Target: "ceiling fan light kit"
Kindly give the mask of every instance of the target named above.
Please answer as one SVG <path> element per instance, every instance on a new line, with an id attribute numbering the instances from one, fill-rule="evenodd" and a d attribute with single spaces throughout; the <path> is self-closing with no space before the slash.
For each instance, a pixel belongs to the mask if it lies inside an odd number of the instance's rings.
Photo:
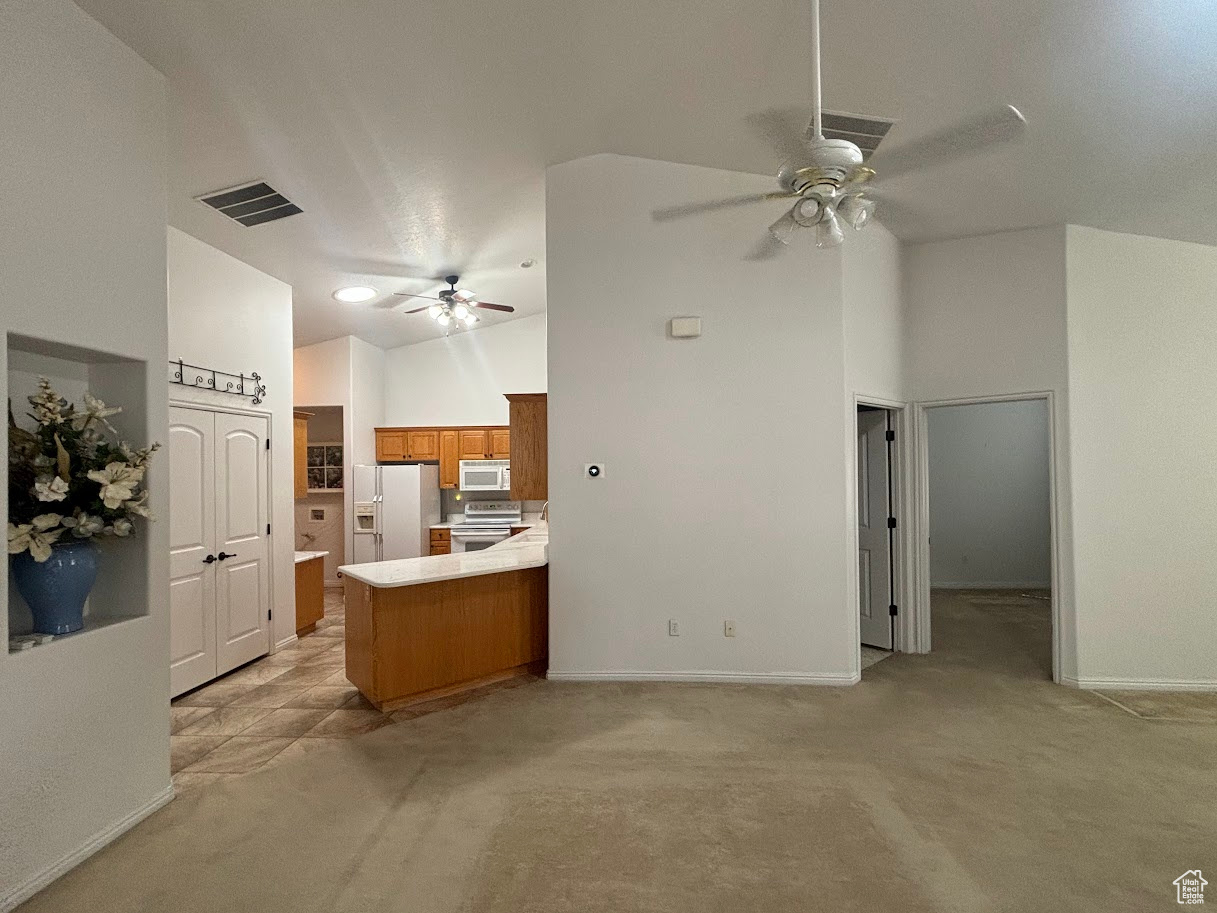
<path id="1" fill-rule="evenodd" d="M 809 0 L 811 24 L 811 72 L 812 118 L 806 128 L 798 131 L 785 113 L 773 108 L 754 118 L 786 160 L 776 173 L 780 191 L 747 195 L 703 203 L 680 205 L 653 211 L 655 220 L 664 221 L 748 204 L 781 199 L 793 201 L 789 210 L 769 226 L 769 236 L 788 246 L 797 228 L 815 228 L 817 248 L 836 247 L 844 241 L 842 222 L 854 230 L 862 230 L 873 220 L 877 202 L 870 188 L 877 171 L 866 164 L 863 149 L 849 139 L 824 136 L 821 85 L 819 0 Z M 881 155 L 888 178 L 930 165 L 939 165 L 1021 137 L 1027 121 L 1013 105 L 1004 105 L 964 120 L 946 129 L 899 147 L 893 155 Z M 862 141 L 873 152 L 886 135 L 892 122 L 866 116 L 833 114 L 834 124 Z M 764 254 L 751 259 L 765 259 L 781 248 L 763 246 Z"/>
<path id="2" fill-rule="evenodd" d="M 473 309 L 477 308 L 510 313 L 514 313 L 514 308 L 510 306 L 479 301 L 471 290 L 456 288 L 459 277 L 454 274 L 444 277 L 450 288 L 439 291 L 438 296 L 419 295 L 410 293 L 394 293 L 400 297 L 429 299 L 437 303 L 406 311 L 407 316 L 425 311 L 439 326 L 445 328 L 445 334 L 455 325 L 474 326 L 480 319 Z"/>

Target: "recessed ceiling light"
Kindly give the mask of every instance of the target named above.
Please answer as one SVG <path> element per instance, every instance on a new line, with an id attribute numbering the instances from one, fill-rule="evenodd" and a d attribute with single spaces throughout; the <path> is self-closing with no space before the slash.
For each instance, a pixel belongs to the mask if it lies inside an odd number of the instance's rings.
<path id="1" fill-rule="evenodd" d="M 374 288 L 363 286 L 354 286 L 341 288 L 334 291 L 332 297 L 339 301 L 347 303 L 357 303 L 366 301 L 375 297 L 378 293 Z"/>

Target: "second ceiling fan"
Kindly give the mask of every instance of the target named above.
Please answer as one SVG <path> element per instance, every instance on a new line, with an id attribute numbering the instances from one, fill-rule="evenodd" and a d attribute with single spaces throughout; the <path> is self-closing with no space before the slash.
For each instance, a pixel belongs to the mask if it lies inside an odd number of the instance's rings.
<path id="1" fill-rule="evenodd" d="M 834 247 L 843 242 L 842 221 L 857 231 L 866 226 L 875 212 L 876 200 L 871 188 L 877 171 L 865 164 L 862 150 L 848 139 L 824 137 L 822 121 L 819 0 L 810 0 L 812 31 L 812 120 L 804 131 L 792 130 L 782 112 L 772 109 L 754 119 L 786 159 L 777 172 L 779 191 L 676 206 L 653 211 L 653 216 L 658 222 L 747 204 L 775 200 L 794 201 L 789 210 L 768 227 L 769 239 L 788 245 L 796 229 L 815 227 L 817 247 Z M 883 156 L 885 178 L 958 159 L 999 143 L 1018 138 L 1024 131 L 1027 119 L 1012 105 L 1002 105 L 897 149 L 894 154 Z M 766 245 L 762 257 L 777 251 Z"/>

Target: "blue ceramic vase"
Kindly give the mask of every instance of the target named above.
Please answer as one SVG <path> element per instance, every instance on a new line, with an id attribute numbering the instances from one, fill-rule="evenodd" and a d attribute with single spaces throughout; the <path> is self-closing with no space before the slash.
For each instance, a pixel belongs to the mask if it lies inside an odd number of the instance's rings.
<path id="1" fill-rule="evenodd" d="M 29 607 L 33 617 L 33 630 L 38 633 L 63 634 L 80 630 L 83 626 L 83 608 L 96 579 L 98 567 L 98 549 L 90 540 L 70 540 L 55 545 L 48 561 L 37 563 L 28 551 L 10 557 L 11 576 L 19 592 Z"/>

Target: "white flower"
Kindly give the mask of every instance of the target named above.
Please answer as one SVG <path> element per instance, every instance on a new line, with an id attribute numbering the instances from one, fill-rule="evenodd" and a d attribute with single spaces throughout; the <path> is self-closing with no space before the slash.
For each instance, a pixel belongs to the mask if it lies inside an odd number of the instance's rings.
<path id="1" fill-rule="evenodd" d="M 63 408 L 68 403 L 54 391 L 49 380 L 42 376 L 39 380 L 39 391 L 36 395 L 28 397 L 28 401 L 34 408 L 33 418 L 42 426 L 49 426 L 58 425 L 64 423 Z"/>
<path id="2" fill-rule="evenodd" d="M 145 471 L 143 467 L 134 467 L 124 462 L 111 462 L 102 470 L 92 470 L 86 476 L 101 485 L 100 497 L 107 509 L 116 509 L 134 496 L 134 490 L 142 479 Z"/>
<path id="3" fill-rule="evenodd" d="M 66 498 L 69 487 L 67 482 L 57 476 L 40 476 L 36 482 L 34 488 L 37 499 L 45 502 L 60 501 Z"/>
<path id="4" fill-rule="evenodd" d="M 75 517 L 67 517 L 62 520 L 62 525 L 70 529 L 74 537 L 83 539 L 92 537 L 104 531 L 105 523 L 103 519 L 80 510 Z"/>
<path id="5" fill-rule="evenodd" d="M 138 496 L 134 497 L 126 502 L 124 506 L 128 513 L 143 517 L 149 519 L 153 519 L 152 513 L 147 504 L 149 494 L 146 489 L 140 492 Z"/>
<path id="6" fill-rule="evenodd" d="M 64 532 L 64 528 L 59 526 L 62 519 L 60 514 L 44 514 L 34 517 L 30 524 L 15 525 L 10 522 L 8 526 L 8 549 L 10 554 L 19 554 L 28 549 L 36 562 L 43 563 L 52 555 L 52 546 Z"/>
<path id="7" fill-rule="evenodd" d="M 119 518 L 114 521 L 112 529 L 114 535 L 118 537 L 127 537 L 134 531 L 134 525 L 130 520 L 123 518 Z"/>
<path id="8" fill-rule="evenodd" d="M 121 407 L 107 407 L 105 403 L 86 391 L 83 396 L 85 406 L 84 412 L 74 414 L 71 419 L 74 430 L 81 431 L 92 422 L 96 421 L 111 432 L 116 431 L 109 422 L 108 417 L 122 412 Z"/>

